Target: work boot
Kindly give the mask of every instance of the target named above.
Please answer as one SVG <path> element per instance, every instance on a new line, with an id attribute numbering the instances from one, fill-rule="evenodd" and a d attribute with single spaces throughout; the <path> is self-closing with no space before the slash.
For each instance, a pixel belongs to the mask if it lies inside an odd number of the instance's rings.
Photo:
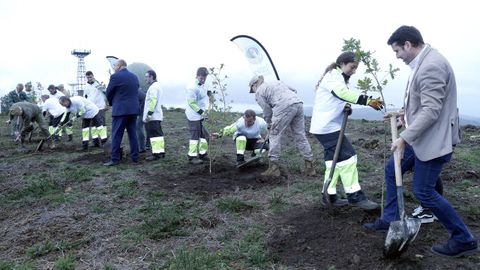
<path id="1" fill-rule="evenodd" d="M 313 162 L 308 160 L 305 160 L 304 174 L 307 176 L 315 176 L 316 174 L 316 172 L 313 165 Z"/>
<path id="2" fill-rule="evenodd" d="M 188 159 L 190 164 L 197 165 L 202 164 L 203 162 L 203 160 L 196 157 L 192 158 L 188 157 L 190 158 Z"/>
<path id="3" fill-rule="evenodd" d="M 72 141 L 73 140 L 73 136 L 74 135 L 71 134 L 67 135 L 68 137 L 67 141 Z"/>
<path id="4" fill-rule="evenodd" d="M 272 161 L 269 162 L 269 167 L 265 172 L 261 173 L 261 176 L 268 177 L 280 177 L 281 175 L 280 167 L 279 166 L 276 162 Z"/>
<path id="5" fill-rule="evenodd" d="M 93 139 L 94 147 L 100 147 L 100 145 L 101 147 L 100 142 L 98 138 L 94 138 L 96 139 Z"/>
<path id="6" fill-rule="evenodd" d="M 208 161 L 209 159 L 208 154 L 206 153 L 204 154 L 199 154 L 198 158 L 203 161 Z"/>
<path id="7" fill-rule="evenodd" d="M 237 154 L 237 156 L 236 165 L 238 166 L 244 163 L 245 163 L 244 155 L 240 154 Z"/>
<path id="8" fill-rule="evenodd" d="M 52 149 L 56 149 L 55 141 L 53 140 L 49 140 L 49 149 L 54 150 Z"/>
<path id="9" fill-rule="evenodd" d="M 160 159 L 165 157 L 165 154 L 164 153 L 161 153 L 157 154 L 153 154 L 150 156 L 146 157 L 146 159 L 144 160 L 148 161 L 152 161 Z"/>
<path id="10" fill-rule="evenodd" d="M 366 196 L 362 190 L 359 190 L 359 191 L 352 193 L 347 194 L 348 203 L 352 205 L 353 205 L 365 210 L 373 210 L 378 208 L 379 206 L 378 204 L 372 201 L 368 200 Z"/>
<path id="11" fill-rule="evenodd" d="M 331 204 L 331 205 L 335 207 L 339 207 L 348 205 L 348 200 L 338 198 L 336 194 L 330 195 L 332 194 L 327 195 L 329 196 L 330 204 L 325 200 L 327 199 L 323 196 L 323 192 L 322 194 L 322 205 L 327 206 Z"/>
<path id="12" fill-rule="evenodd" d="M 88 141 L 82 141 L 82 149 L 83 151 L 87 151 L 88 149 Z"/>

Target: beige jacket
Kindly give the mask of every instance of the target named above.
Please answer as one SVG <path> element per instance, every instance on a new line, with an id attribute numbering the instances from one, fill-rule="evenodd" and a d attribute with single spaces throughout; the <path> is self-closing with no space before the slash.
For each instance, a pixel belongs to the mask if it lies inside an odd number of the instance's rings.
<path id="1" fill-rule="evenodd" d="M 406 142 L 412 146 L 417 157 L 423 161 L 428 161 L 453 152 L 453 145 L 460 143 L 459 118 L 457 104 L 457 91 L 454 73 L 448 61 L 436 50 L 428 46 L 421 57 L 413 78 L 408 96 L 406 95 L 407 102 L 404 104 L 405 112 L 409 125 L 400 135 Z"/>

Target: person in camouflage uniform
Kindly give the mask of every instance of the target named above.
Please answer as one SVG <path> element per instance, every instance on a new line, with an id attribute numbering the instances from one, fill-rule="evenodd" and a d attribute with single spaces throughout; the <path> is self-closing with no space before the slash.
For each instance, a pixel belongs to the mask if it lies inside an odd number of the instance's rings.
<path id="1" fill-rule="evenodd" d="M 33 122 L 36 122 L 39 127 L 41 135 L 45 138 L 49 137 L 49 133 L 47 124 L 44 119 L 41 108 L 34 104 L 25 101 L 14 103 L 11 107 L 9 113 L 9 119 L 6 123 L 10 124 L 13 122 L 22 122 L 22 128 L 19 134 L 15 134 L 15 141 L 20 141 L 22 149 L 24 149 L 24 143 L 26 135 L 34 130 Z M 55 147 L 52 140 L 50 140 L 50 149 Z"/>
<path id="2" fill-rule="evenodd" d="M 303 107 L 303 102 L 297 97 L 296 90 L 289 87 L 281 81 L 265 82 L 263 76 L 254 76 L 249 83 L 250 89 L 250 93 L 255 93 L 255 97 L 257 102 L 263 110 L 263 116 L 269 127 L 269 134 L 270 148 L 268 156 L 270 161 L 268 170 L 261 175 L 277 177 L 281 175 L 278 163 L 281 151 L 281 137 L 287 127 L 291 128 L 296 146 L 303 157 L 305 161 L 304 171 L 305 175 L 312 176 L 316 174 L 313 164 L 313 156 L 310 145 L 306 137 Z"/>
<path id="3" fill-rule="evenodd" d="M 36 95 L 35 96 L 35 91 L 33 90 L 33 86 L 31 82 L 27 82 L 25 85 L 25 93 L 27 97 L 27 101 L 32 103 L 37 104 L 38 101 Z"/>
<path id="4" fill-rule="evenodd" d="M 24 89 L 24 85 L 20 83 L 16 85 L 16 89 L 8 93 L 6 101 L 6 108 L 9 109 L 15 103 L 23 101 L 28 101 L 28 97 L 27 96 L 23 90 Z M 19 125 L 12 125 L 10 135 L 14 138 L 16 132 L 19 132 L 18 127 L 19 129 Z"/>

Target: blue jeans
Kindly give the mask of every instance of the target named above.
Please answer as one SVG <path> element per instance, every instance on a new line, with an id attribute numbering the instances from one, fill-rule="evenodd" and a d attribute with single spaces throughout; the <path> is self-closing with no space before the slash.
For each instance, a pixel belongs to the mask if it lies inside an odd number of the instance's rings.
<path id="1" fill-rule="evenodd" d="M 466 243 L 474 241 L 474 237 L 469 231 L 467 227 L 447 200 L 435 190 L 435 186 L 441 171 L 444 164 L 450 161 L 452 153 L 427 161 L 422 161 L 417 158 L 412 147 L 407 143 L 401 163 L 402 174 L 409 170 L 414 169 L 413 176 L 413 192 L 415 196 L 421 203 L 421 205 L 430 209 L 447 230 L 454 241 L 461 243 Z M 388 223 L 400 219 L 397 201 L 397 197 L 395 180 L 394 161 L 392 154 L 385 168 L 386 193 L 386 202 L 382 220 Z"/>
<path id="2" fill-rule="evenodd" d="M 147 149 L 145 148 L 150 148 L 151 146 L 148 135 L 148 133 L 146 138 L 145 136 L 145 124 L 142 119 L 143 115 L 139 115 L 136 122 L 137 126 L 137 135 L 138 139 L 139 151 L 144 151 Z"/>

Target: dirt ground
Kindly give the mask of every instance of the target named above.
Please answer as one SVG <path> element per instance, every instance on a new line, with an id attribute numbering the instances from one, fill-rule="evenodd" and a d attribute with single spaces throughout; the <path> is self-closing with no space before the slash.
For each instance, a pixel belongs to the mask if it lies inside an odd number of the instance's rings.
<path id="1" fill-rule="evenodd" d="M 284 211 L 274 212 L 259 210 L 229 219 L 216 211 L 208 210 L 199 227 L 189 227 L 189 237 L 172 237 L 158 242 L 147 240 L 126 244 L 121 237 L 130 226 L 143 222 L 134 212 L 152 194 L 160 193 L 168 200 L 194 200 L 195 204 L 211 207 L 212 203 L 222 197 L 237 196 L 263 203 L 268 192 L 273 189 L 287 192 L 295 184 L 317 185 L 323 177 L 321 161 L 322 155 L 314 138 L 309 137 L 317 152 L 319 177 L 304 177 L 292 167 L 291 160 L 282 160 L 282 176 L 277 179 L 264 179 L 259 174 L 269 166 L 261 163 L 242 170 L 234 169 L 235 157 L 232 152 L 219 154 L 215 159 L 212 174 L 209 164 L 194 166 L 187 164 L 183 151 L 168 153 L 165 162 L 171 166 L 160 164 L 153 166 L 142 160 L 138 165 L 129 161 L 127 148 L 123 164 L 117 168 L 102 168 L 101 163 L 109 159 L 102 149 L 93 149 L 88 152 L 78 152 L 75 144 L 63 144 L 54 150 L 46 149 L 41 152 L 20 153 L 11 145 L 0 150 L 1 163 L 0 184 L 0 259 L 18 264 L 29 263 L 35 269 L 52 269 L 59 257 L 73 252 L 76 262 L 76 269 L 106 269 L 107 265 L 115 269 L 160 269 L 162 264 L 155 266 L 159 256 L 181 244 L 210 246 L 214 251 L 223 247 L 219 240 L 211 239 L 205 245 L 205 240 L 216 235 L 233 220 L 246 220 L 264 227 L 267 232 L 266 247 L 271 265 L 265 268 L 284 269 L 480 269 L 480 255 L 467 258 L 447 259 L 433 255 L 428 251 L 433 244 L 446 241 L 449 237 L 439 222 L 423 225 L 417 238 L 399 259 L 385 259 L 381 254 L 386 234 L 365 232 L 361 225 L 378 217 L 379 211 L 367 212 L 351 207 L 332 210 L 321 206 L 317 200 L 302 199 L 301 193 L 287 199 L 288 206 Z M 468 181 L 475 189 L 480 186 L 479 168 L 455 159 L 442 173 L 446 194 L 475 235 L 480 236 L 480 213 L 478 209 L 479 193 L 463 193 L 456 187 Z M 369 137 L 372 129 L 360 120 L 351 125 L 351 134 L 347 134 L 361 156 L 361 164 L 380 164 L 383 151 L 382 139 Z M 361 184 L 374 200 L 379 201 L 378 188 L 382 181 L 383 170 L 359 169 L 361 177 L 369 179 Z M 54 250 L 38 256 L 28 255 L 28 250 L 48 240 L 55 246 Z M 462 149 L 479 148 L 479 140 L 466 138 Z M 49 191 L 45 181 L 39 187 L 31 184 L 47 178 L 54 182 Z M 236 267 L 234 262 L 228 262 L 230 269 L 263 269 L 257 266 Z M 176 127 L 173 137 L 184 140 L 182 127 Z M 407 194 L 407 211 L 411 211 L 416 203 Z M 469 134 L 479 134 L 480 130 L 470 126 Z M 249 223 L 238 225 L 245 229 Z M 228 149 L 233 150 L 231 142 Z"/>

